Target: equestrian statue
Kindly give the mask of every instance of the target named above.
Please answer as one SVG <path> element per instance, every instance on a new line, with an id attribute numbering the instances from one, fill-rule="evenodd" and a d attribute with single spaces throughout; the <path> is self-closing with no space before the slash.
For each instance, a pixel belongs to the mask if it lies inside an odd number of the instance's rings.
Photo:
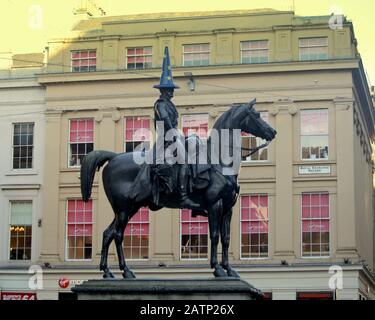
<path id="1" fill-rule="evenodd" d="M 203 141 L 195 135 L 184 137 L 178 130 L 178 112 L 172 101 L 174 90 L 178 88 L 173 81 L 168 49 L 166 46 L 164 56 L 160 84 L 153 86 L 160 90 L 160 96 L 154 106 L 155 129 L 162 143 L 155 143 L 151 150 L 137 149 L 133 152 L 119 153 L 97 150 L 90 152 L 84 157 L 81 167 L 81 187 L 82 199 L 87 202 L 90 198 L 95 172 L 106 164 L 102 172 L 102 178 L 105 192 L 114 212 L 114 219 L 103 233 L 100 267 L 104 278 L 114 278 L 107 264 L 109 245 L 114 239 L 119 262 L 119 267 L 124 278 L 135 278 L 134 274 L 126 264 L 122 245 L 127 224 L 140 208 L 147 207 L 153 212 L 165 207 L 169 208 L 190 209 L 192 216 L 202 215 L 208 217 L 210 239 L 211 241 L 210 264 L 215 277 L 239 277 L 238 273 L 230 266 L 228 255 L 232 209 L 239 195 L 238 170 L 233 170 L 235 159 L 241 160 L 241 151 L 246 150 L 251 154 L 264 147 L 276 137 L 276 131 L 262 119 L 254 107 L 256 99 L 248 103 L 234 104 L 217 119 L 207 140 Z M 252 149 L 241 148 L 241 131 L 265 139 L 267 143 Z M 220 238 L 222 246 L 222 260 L 219 264 L 217 249 Z M 223 152 L 227 152 L 231 161 L 227 161 L 228 157 L 222 157 Z M 189 152 L 192 144 L 194 152 Z M 149 161 L 138 161 L 143 158 Z"/>

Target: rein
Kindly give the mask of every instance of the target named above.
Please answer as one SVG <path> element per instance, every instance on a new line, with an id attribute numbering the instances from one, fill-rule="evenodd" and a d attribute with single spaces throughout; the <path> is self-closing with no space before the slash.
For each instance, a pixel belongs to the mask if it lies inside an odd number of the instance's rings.
<path id="1" fill-rule="evenodd" d="M 270 142 L 267 142 L 255 148 L 245 148 L 241 147 L 242 152 L 243 150 L 246 151 L 251 151 L 246 155 L 242 157 L 248 157 L 250 156 L 259 150 L 268 146 Z"/>

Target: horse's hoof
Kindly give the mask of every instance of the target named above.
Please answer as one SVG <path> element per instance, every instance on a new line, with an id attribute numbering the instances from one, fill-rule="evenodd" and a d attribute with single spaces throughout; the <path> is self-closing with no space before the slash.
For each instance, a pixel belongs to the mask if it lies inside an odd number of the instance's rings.
<path id="1" fill-rule="evenodd" d="M 213 273 L 215 277 L 226 277 L 228 276 L 224 269 L 221 267 L 216 267 L 214 273 Z"/>
<path id="2" fill-rule="evenodd" d="M 108 271 L 109 272 L 106 272 L 103 274 L 103 278 L 115 278 L 115 277 L 112 272 Z"/>
<path id="3" fill-rule="evenodd" d="M 131 271 L 129 270 L 125 270 L 122 275 L 124 279 L 134 279 L 136 278 L 135 274 Z"/>
<path id="4" fill-rule="evenodd" d="M 239 278 L 240 278 L 240 276 L 234 269 L 231 269 L 227 270 L 227 273 L 228 277 Z"/>

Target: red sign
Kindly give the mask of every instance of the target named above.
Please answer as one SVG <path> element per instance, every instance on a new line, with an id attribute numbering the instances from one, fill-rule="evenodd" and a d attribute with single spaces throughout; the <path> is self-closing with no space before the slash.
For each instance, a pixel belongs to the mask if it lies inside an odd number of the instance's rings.
<path id="1" fill-rule="evenodd" d="M 36 293 L 32 293 L 16 292 L 4 292 L 0 293 L 0 300 L 26 300 L 30 301 L 37 300 L 37 298 Z"/>
<path id="2" fill-rule="evenodd" d="M 70 282 L 67 278 L 61 277 L 63 278 L 60 278 L 59 282 L 59 286 L 64 289 L 68 287 L 70 283 Z"/>

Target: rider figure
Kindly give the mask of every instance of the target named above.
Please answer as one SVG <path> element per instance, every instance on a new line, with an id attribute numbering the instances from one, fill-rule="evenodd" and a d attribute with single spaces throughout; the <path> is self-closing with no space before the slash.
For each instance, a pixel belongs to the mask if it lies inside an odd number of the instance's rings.
<path id="1" fill-rule="evenodd" d="M 175 106 L 171 100 L 173 97 L 174 89 L 180 88 L 173 83 L 172 75 L 169 56 L 168 47 L 166 47 L 165 50 L 163 62 L 163 67 L 161 79 L 159 85 L 154 85 L 154 88 L 160 89 L 160 96 L 154 105 L 155 121 L 163 121 L 165 133 L 171 129 L 177 129 L 178 123 L 178 113 Z M 200 207 L 200 205 L 191 200 L 188 196 L 188 165 L 184 160 L 183 163 L 178 165 L 178 183 L 181 202 L 181 207 L 186 208 L 195 209 Z"/>

